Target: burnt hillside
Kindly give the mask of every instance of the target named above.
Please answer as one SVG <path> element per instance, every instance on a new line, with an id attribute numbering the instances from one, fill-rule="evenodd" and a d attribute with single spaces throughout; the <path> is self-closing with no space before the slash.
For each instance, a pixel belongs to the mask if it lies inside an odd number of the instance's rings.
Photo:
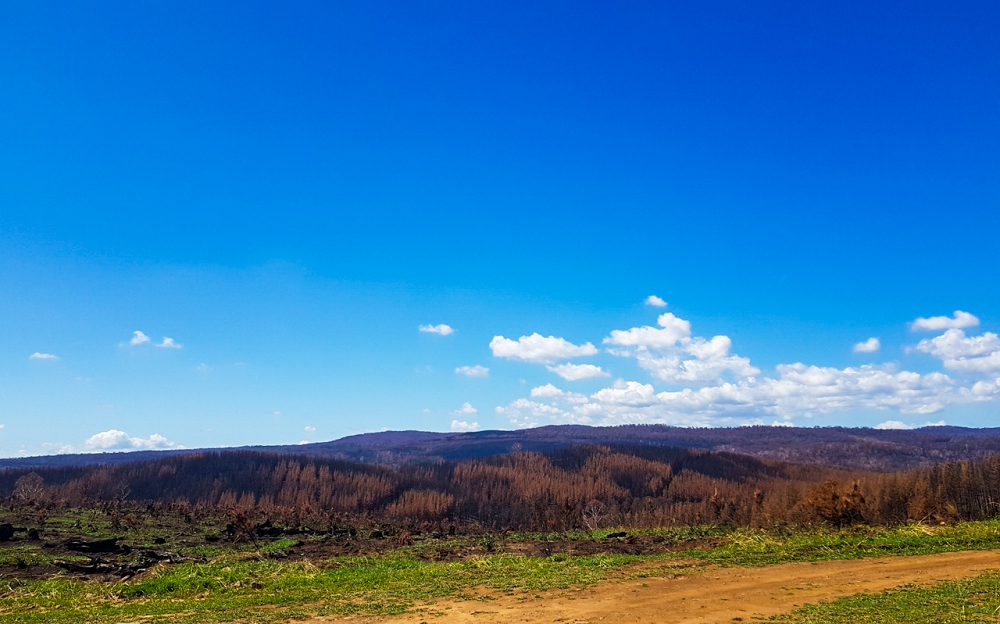
<path id="1" fill-rule="evenodd" d="M 895 472 L 851 471 L 826 466 L 793 464 L 728 452 L 636 444 L 566 446 L 546 453 L 516 451 L 480 458 L 385 464 L 257 451 L 210 451 L 168 456 L 157 459 L 105 465 L 9 469 L 0 472 L 0 496 L 11 505 L 37 508 L 90 507 L 117 513 L 117 509 L 159 505 L 230 513 L 242 510 L 316 524 L 462 525 L 502 529 L 564 530 L 605 526 L 666 526 L 708 524 L 769 526 L 780 523 L 893 523 L 924 519 L 947 520 L 988 518 L 1000 513 L 1000 455 Z"/>
<path id="2" fill-rule="evenodd" d="M 392 465 L 399 465 L 417 461 L 455 461 L 487 457 L 514 452 L 548 453 L 581 445 L 627 446 L 631 448 L 679 448 L 724 451 L 785 462 L 817 464 L 855 470 L 895 471 L 927 466 L 942 462 L 981 458 L 1000 451 L 1000 428 L 979 429 L 955 427 L 928 427 L 912 430 L 878 430 L 867 428 L 795 428 L 791 427 L 683 428 L 658 425 L 631 425 L 612 427 L 565 425 L 508 431 L 487 431 L 467 433 L 444 433 L 401 431 L 361 434 L 328 442 L 287 446 L 255 446 L 242 449 Z M 50 467 L 135 462 L 189 453 L 185 450 L 47 456 L 0 459 L 0 468 Z"/>

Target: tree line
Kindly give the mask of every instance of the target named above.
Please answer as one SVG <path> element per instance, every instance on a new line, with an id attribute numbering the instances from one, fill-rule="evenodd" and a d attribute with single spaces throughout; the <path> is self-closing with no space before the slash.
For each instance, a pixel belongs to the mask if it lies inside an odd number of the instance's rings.
<path id="1" fill-rule="evenodd" d="M 567 530 L 608 526 L 648 527 L 714 524 L 761 527 L 782 524 L 892 524 L 918 520 L 945 521 L 992 518 L 1000 513 L 1000 455 L 896 472 L 859 471 L 758 459 L 741 454 L 665 447 L 584 445 L 547 453 L 517 452 L 461 461 L 425 461 L 396 466 L 249 451 L 210 451 L 115 465 L 8 470 L 0 472 L 0 495 L 10 504 L 41 508 L 155 505 L 195 511 L 253 512 L 293 523 L 421 525 L 472 525 L 493 529 Z"/>

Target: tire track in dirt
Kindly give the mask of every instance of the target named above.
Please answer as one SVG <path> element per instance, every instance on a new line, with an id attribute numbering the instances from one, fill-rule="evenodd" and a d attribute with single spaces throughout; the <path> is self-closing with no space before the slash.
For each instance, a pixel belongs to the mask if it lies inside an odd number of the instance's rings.
<path id="1" fill-rule="evenodd" d="M 938 582 L 975 576 L 987 570 L 1000 568 L 1000 550 L 958 552 L 929 555 L 783 564 L 759 568 L 713 568 L 683 576 L 610 581 L 579 589 L 547 593 L 541 597 L 503 596 L 488 601 L 448 599 L 417 607 L 413 613 L 389 617 L 330 617 L 322 621 L 389 624 L 481 624 L 504 623 L 549 624 L 555 622 L 567 624 L 625 623 L 646 624 L 704 624 L 753 620 L 755 616 L 768 616 L 788 612 L 801 605 L 863 592 L 874 592 L 909 584 L 929 585 Z"/>

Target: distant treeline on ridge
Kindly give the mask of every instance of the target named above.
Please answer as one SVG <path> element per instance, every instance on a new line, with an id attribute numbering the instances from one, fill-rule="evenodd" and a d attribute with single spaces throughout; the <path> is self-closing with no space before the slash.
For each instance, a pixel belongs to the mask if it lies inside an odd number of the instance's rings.
<path id="1" fill-rule="evenodd" d="M 223 511 L 246 510 L 305 523 L 419 525 L 468 524 L 490 529 L 566 530 L 607 526 L 648 527 L 713 524 L 769 527 L 780 523 L 889 524 L 918 520 L 944 521 L 991 518 L 1000 512 L 1000 455 L 895 472 L 869 472 L 765 460 L 734 453 L 664 447 L 583 445 L 547 453 L 511 452 L 484 458 L 455 461 L 433 460 L 392 466 L 252 451 L 207 451 L 124 464 L 7 470 L 0 472 L 0 496 L 12 504 L 40 508 L 157 505 L 178 508 Z"/>

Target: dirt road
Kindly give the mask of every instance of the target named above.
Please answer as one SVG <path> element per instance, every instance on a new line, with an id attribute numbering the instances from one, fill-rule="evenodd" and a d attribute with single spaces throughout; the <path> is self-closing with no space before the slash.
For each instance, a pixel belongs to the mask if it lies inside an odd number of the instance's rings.
<path id="1" fill-rule="evenodd" d="M 702 624 L 753 620 L 753 616 L 766 616 L 788 612 L 800 605 L 862 592 L 875 592 L 911 583 L 926 584 L 974 576 L 986 570 L 1000 568 L 1000 550 L 905 557 L 892 557 L 846 561 L 785 564 L 762 568 L 712 568 L 705 572 L 676 577 L 606 582 L 583 589 L 549 593 L 540 598 L 503 596 L 489 601 L 458 600 L 440 601 L 405 616 L 382 618 L 328 618 L 330 622 L 367 622 L 383 624 L 520 623 L 538 624 L 558 622 L 572 624 L 605 622 L 673 624 Z"/>

